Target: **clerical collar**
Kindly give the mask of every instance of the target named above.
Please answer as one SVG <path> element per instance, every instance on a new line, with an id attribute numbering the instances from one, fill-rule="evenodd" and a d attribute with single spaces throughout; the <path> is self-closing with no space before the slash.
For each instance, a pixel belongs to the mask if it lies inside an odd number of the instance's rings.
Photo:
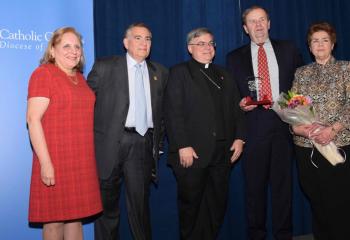
<path id="1" fill-rule="evenodd" d="M 211 65 L 211 62 L 209 63 L 204 64 L 197 61 L 198 60 L 193 59 L 194 62 L 198 64 L 198 65 L 204 69 L 208 69 Z"/>

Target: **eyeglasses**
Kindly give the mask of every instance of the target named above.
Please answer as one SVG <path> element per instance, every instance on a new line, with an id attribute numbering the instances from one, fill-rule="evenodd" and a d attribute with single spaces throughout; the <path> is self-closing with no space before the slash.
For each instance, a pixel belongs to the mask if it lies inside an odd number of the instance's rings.
<path id="1" fill-rule="evenodd" d="M 190 43 L 187 45 L 195 45 L 199 47 L 203 47 L 207 46 L 212 47 L 216 47 L 216 42 L 212 41 L 211 41 L 207 43 L 208 42 L 201 42 L 203 41 L 196 43 Z"/>

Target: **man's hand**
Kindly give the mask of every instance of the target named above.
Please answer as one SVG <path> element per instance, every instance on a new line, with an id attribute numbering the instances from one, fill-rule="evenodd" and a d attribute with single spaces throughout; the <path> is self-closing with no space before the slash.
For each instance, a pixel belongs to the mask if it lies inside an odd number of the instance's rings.
<path id="1" fill-rule="evenodd" d="M 245 97 L 246 98 L 242 98 L 239 104 L 239 105 L 241 109 L 241 110 L 246 111 L 244 112 L 250 111 L 257 107 L 257 105 L 246 105 L 247 103 L 247 98 Z"/>
<path id="2" fill-rule="evenodd" d="M 236 139 L 233 143 L 230 149 L 230 150 L 234 152 L 233 153 L 231 159 L 231 163 L 234 163 L 240 156 L 243 150 L 243 148 L 244 142 L 240 139 Z"/>
<path id="3" fill-rule="evenodd" d="M 191 166 L 192 166 L 194 158 L 197 159 L 198 159 L 198 157 L 196 153 L 192 147 L 187 147 L 179 149 L 179 153 L 180 163 L 183 167 L 187 168 Z"/>

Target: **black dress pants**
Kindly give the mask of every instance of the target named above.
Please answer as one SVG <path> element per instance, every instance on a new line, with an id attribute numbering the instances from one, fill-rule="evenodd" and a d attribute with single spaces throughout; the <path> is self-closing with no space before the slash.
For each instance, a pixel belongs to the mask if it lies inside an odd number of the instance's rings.
<path id="1" fill-rule="evenodd" d="M 313 218 L 313 232 L 315 240 L 346 240 L 350 239 L 350 165 L 350 146 L 342 147 L 348 158 L 344 164 L 332 165 L 315 149 L 312 158 L 314 164 L 313 165 L 310 158 L 312 149 L 298 146 L 296 146 L 296 150 L 299 176 L 300 183 L 304 192 L 310 200 Z"/>
<path id="2" fill-rule="evenodd" d="M 135 132 L 125 131 L 121 141 L 120 151 L 116 159 L 115 165 L 111 175 L 108 179 L 104 180 L 100 179 L 100 184 L 103 206 L 103 215 L 97 219 L 94 226 L 95 234 L 95 240 L 114 240 L 119 239 L 119 235 L 118 231 L 120 219 L 119 201 L 121 185 L 124 179 L 126 194 L 126 201 L 129 223 L 134 240 L 151 240 L 151 230 L 149 206 L 149 190 L 151 179 L 151 175 L 153 163 L 152 152 L 152 134 L 149 130 L 144 137 Z"/>
<path id="3" fill-rule="evenodd" d="M 292 176 L 292 170 L 291 166 L 292 160 L 292 150 L 293 146 L 289 135 L 285 133 L 280 133 L 276 131 L 261 137 L 256 137 L 247 139 L 243 154 L 242 164 L 245 183 L 246 205 L 246 210 L 248 226 L 248 235 L 250 240 L 265 240 L 267 236 L 266 224 L 267 212 L 268 187 L 270 186 L 272 215 L 272 231 L 275 240 L 292 240 L 291 208 L 292 190 L 291 182 Z"/>
<path id="4" fill-rule="evenodd" d="M 214 240 L 216 237 L 224 219 L 227 204 L 229 180 L 229 176 L 231 168 L 229 161 L 225 155 L 228 151 L 225 148 L 225 141 L 217 141 L 214 153 L 209 166 L 202 168 L 189 168 L 175 167 L 173 168 L 177 181 L 178 206 L 179 212 L 180 236 L 181 240 Z"/>

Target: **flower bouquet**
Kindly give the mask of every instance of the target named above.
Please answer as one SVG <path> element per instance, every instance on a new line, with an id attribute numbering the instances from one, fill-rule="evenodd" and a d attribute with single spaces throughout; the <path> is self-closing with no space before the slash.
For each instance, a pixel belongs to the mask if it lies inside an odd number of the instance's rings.
<path id="1" fill-rule="evenodd" d="M 291 125 L 310 124 L 317 123 L 320 127 L 312 132 L 315 133 L 326 126 L 318 121 L 315 111 L 312 105 L 312 101 L 310 97 L 297 94 L 289 90 L 288 93 L 281 93 L 277 101 L 273 104 L 272 108 L 279 116 L 283 121 Z M 333 141 L 326 145 L 321 145 L 310 139 L 312 143 L 323 156 L 333 165 L 345 162 L 345 158 L 340 154 L 337 147 Z"/>

